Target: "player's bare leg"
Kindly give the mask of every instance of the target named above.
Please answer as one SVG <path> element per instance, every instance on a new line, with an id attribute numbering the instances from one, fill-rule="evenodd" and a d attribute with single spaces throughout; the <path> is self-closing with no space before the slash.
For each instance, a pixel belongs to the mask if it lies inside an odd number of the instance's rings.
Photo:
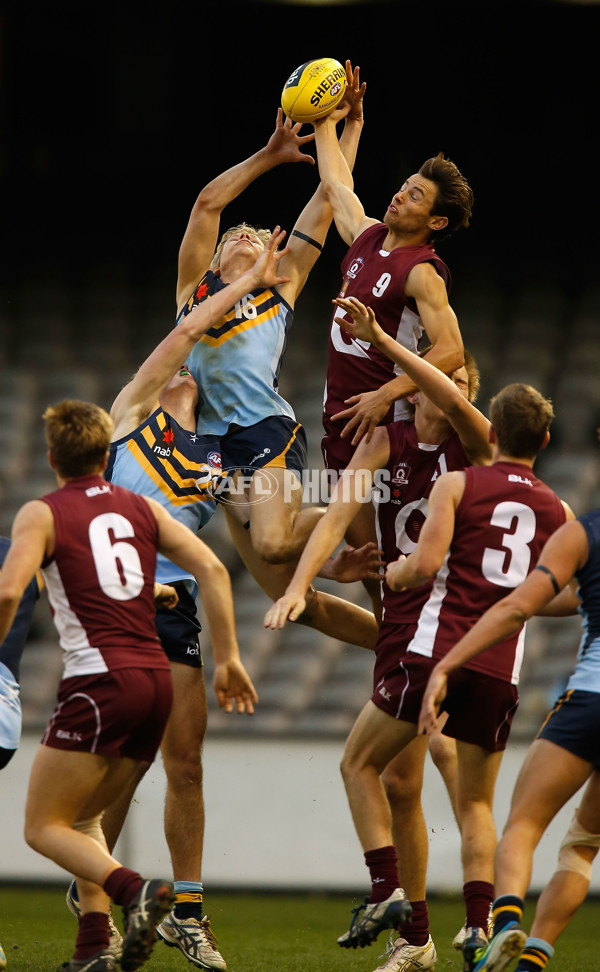
<path id="1" fill-rule="evenodd" d="M 412 902 L 425 899 L 428 853 L 428 835 L 421 800 L 424 764 L 421 739 L 417 738 L 391 760 L 381 775 L 386 797 L 390 807 L 393 841 L 398 855 L 398 871 L 401 885 Z"/>
<path id="2" fill-rule="evenodd" d="M 127 758 L 107 757 L 84 752 L 63 751 L 41 745 L 32 768 L 26 805 L 25 836 L 29 845 L 71 873 L 80 875 L 85 908 L 100 909 L 83 912 L 80 923 L 75 956 L 67 967 L 72 970 L 97 959 L 106 969 L 116 969 L 114 956 L 109 950 L 108 895 L 127 908 L 127 925 L 121 961 L 123 970 L 137 968 L 150 954 L 154 942 L 155 926 L 173 901 L 172 883 L 165 881 L 144 881 L 140 875 L 123 867 L 109 853 L 100 830 L 93 837 L 90 831 L 95 821 L 100 828 L 100 817 L 105 806 L 112 801 L 135 772 L 137 762 Z"/>
<path id="3" fill-rule="evenodd" d="M 424 761 L 427 745 L 427 737 L 416 737 L 416 725 L 392 718 L 377 707 L 369 700 L 359 715 L 347 739 L 341 769 L 356 830 L 364 851 L 392 844 L 392 824 L 390 807 L 381 778 L 384 769 L 406 745 L 414 741 L 413 757 Z"/>
<path id="4" fill-rule="evenodd" d="M 521 926 L 525 895 L 530 883 L 534 851 L 552 819 L 589 777 L 593 769 L 592 765 L 548 740 L 538 738 L 532 744 L 522 765 L 514 788 L 509 817 L 496 851 L 495 866 L 494 935 L 486 951 L 478 957 L 478 967 L 485 968 L 492 962 L 502 969 L 511 958 L 520 954 L 526 944 L 527 936 Z"/>
<path id="5" fill-rule="evenodd" d="M 456 781 L 456 812 L 461 824 L 461 852 L 463 871 L 463 890 L 466 914 L 465 932 L 462 947 L 465 970 L 474 968 L 477 954 L 487 947 L 490 908 L 494 897 L 494 854 L 497 838 L 493 815 L 493 800 L 495 784 L 502 758 L 503 752 L 491 753 L 479 746 L 457 740 L 458 767 Z"/>
<path id="6" fill-rule="evenodd" d="M 360 606 L 328 593 L 315 591 L 306 609 L 296 623 L 306 625 L 343 642 L 373 649 L 377 639 L 379 627 L 374 615 Z M 296 560 L 282 564 L 270 564 L 260 557 L 254 548 L 253 539 L 229 506 L 224 506 L 225 514 L 232 539 L 244 564 L 267 596 L 274 601 L 283 595 L 294 573 Z"/>
<path id="7" fill-rule="evenodd" d="M 341 766 L 342 774 L 355 828 L 365 854 L 365 863 L 369 869 L 371 878 L 371 891 L 365 902 L 363 915 L 357 913 L 348 931 L 338 938 L 338 944 L 343 947 L 367 946 L 384 928 L 398 928 L 410 917 L 411 907 L 404 890 L 400 888 L 395 849 L 393 845 L 391 811 L 380 775 L 390 761 L 406 746 L 414 740 L 413 758 L 424 760 L 427 747 L 426 737 L 416 737 L 416 725 L 394 719 L 379 709 L 369 700 L 359 715 L 348 737 Z"/>
<path id="8" fill-rule="evenodd" d="M 346 533 L 346 542 L 357 549 L 371 541 L 376 542 L 375 511 L 372 502 L 367 502 L 362 504 L 352 522 L 348 527 Z M 381 582 L 366 577 L 362 582 L 371 600 L 373 612 L 378 622 L 381 622 L 382 613 L 381 590 Z"/>
<path id="9" fill-rule="evenodd" d="M 496 895 L 508 893 L 524 897 L 531 879 L 532 861 L 534 850 L 550 822 L 566 802 L 584 783 L 592 771 L 591 764 L 570 753 L 548 740 L 538 738 L 532 744 L 521 768 L 514 789 L 509 817 L 496 852 Z"/>
<path id="10" fill-rule="evenodd" d="M 587 896 L 590 882 L 589 869 L 598 852 L 598 837 L 594 845 L 575 844 L 572 848 L 573 853 L 581 858 L 580 870 L 576 870 L 577 864 L 573 865 L 573 869 L 566 869 L 571 866 L 568 862 L 559 863 L 559 867 L 566 868 L 557 870 L 542 892 L 537 904 L 535 917 L 530 932 L 531 937 L 541 939 L 553 945 Z M 591 775 L 576 813 L 577 825 L 591 835 L 600 835 L 600 774 L 596 771 Z"/>
<path id="11" fill-rule="evenodd" d="M 416 968 L 428 969 L 436 966 L 437 954 L 430 933 L 428 909 L 426 898 L 426 881 L 428 858 L 428 834 L 421 801 L 425 756 L 422 738 L 417 737 L 389 762 L 381 776 L 391 813 L 393 842 L 397 853 L 399 882 L 409 898 L 412 910 L 410 921 L 398 926 L 389 945 L 387 961 L 382 965 L 381 969 Z"/>
<path id="12" fill-rule="evenodd" d="M 302 485 L 295 473 L 287 469 L 269 467 L 258 470 L 253 474 L 249 487 L 250 531 L 255 551 L 262 559 L 274 564 L 286 563 L 298 559 L 312 531 L 325 511 L 325 507 L 302 508 Z"/>
<path id="13" fill-rule="evenodd" d="M 201 881 L 201 873 L 205 817 L 202 784 L 202 767 L 201 752 L 207 724 L 207 704 L 203 669 L 171 662 L 173 686 L 173 705 L 161 744 L 161 749 L 167 780 L 165 807 L 165 835 L 171 856 L 175 881 Z"/>
<path id="14" fill-rule="evenodd" d="M 218 970 L 226 968 L 226 963 L 218 951 L 208 918 L 203 916 L 201 875 L 205 818 L 203 797 L 202 748 L 207 722 L 206 690 L 203 670 L 171 661 L 173 688 L 173 705 L 161 744 L 161 749 L 167 780 L 164 823 L 165 835 L 171 856 L 176 893 L 175 907 L 157 929 L 160 938 L 167 944 L 179 949 L 192 964 L 200 963 L 200 967 Z"/>

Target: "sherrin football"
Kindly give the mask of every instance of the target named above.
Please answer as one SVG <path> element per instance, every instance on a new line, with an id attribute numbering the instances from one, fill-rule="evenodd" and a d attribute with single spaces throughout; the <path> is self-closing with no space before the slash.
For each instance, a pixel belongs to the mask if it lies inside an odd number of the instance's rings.
<path id="1" fill-rule="evenodd" d="M 347 85 L 346 71 L 340 62 L 332 58 L 319 58 L 300 65 L 289 77 L 282 91 L 281 102 L 284 113 L 294 122 L 312 122 L 325 116 L 341 102 Z"/>

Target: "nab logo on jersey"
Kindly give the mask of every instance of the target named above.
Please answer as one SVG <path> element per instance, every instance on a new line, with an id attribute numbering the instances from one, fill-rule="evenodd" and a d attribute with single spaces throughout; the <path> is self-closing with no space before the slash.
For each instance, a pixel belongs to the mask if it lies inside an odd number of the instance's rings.
<path id="1" fill-rule="evenodd" d="M 168 448 L 163 448 L 155 444 L 153 451 L 160 456 L 166 458 L 171 455 L 171 450 Z"/>
<path id="2" fill-rule="evenodd" d="M 360 257 L 356 257 L 352 262 L 347 271 L 346 276 L 351 279 L 355 279 L 359 272 L 363 269 L 364 265 L 364 260 Z"/>

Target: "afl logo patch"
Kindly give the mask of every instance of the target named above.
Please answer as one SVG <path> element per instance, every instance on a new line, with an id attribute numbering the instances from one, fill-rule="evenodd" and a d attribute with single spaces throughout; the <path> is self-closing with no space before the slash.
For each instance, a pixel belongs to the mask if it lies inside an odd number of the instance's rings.
<path id="1" fill-rule="evenodd" d="M 220 454 L 212 451 L 207 454 L 207 459 L 213 467 L 221 468 L 222 462 Z"/>

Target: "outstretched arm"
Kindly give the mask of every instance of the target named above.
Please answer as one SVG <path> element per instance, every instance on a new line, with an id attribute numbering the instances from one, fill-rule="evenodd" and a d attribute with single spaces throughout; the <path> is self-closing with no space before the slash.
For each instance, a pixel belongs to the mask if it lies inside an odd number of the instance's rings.
<path id="1" fill-rule="evenodd" d="M 376 470 L 386 465 L 389 459 L 389 441 L 387 430 L 381 429 L 370 444 L 359 447 L 337 483 L 334 493 L 326 511 L 311 534 L 301 556 L 293 576 L 283 596 L 276 601 L 266 613 L 264 626 L 273 629 L 282 629 L 286 620 L 295 621 L 306 608 L 306 593 L 311 583 L 343 538 L 348 526 L 352 521 L 365 497 L 370 501 L 369 492 Z"/>
<path id="2" fill-rule="evenodd" d="M 435 367 L 429 355 L 422 358 L 396 341 L 379 326 L 372 308 L 365 307 L 357 298 L 336 298 L 333 302 L 353 318 L 351 323 L 347 318 L 338 318 L 340 325 L 354 338 L 366 341 L 376 347 L 403 369 L 409 381 L 443 411 L 458 434 L 471 463 L 475 466 L 491 462 L 491 447 L 489 441 L 490 421 L 476 408 L 471 404 L 458 383 L 454 383 L 439 367 Z M 463 390 L 468 394 L 468 386 Z"/>
<path id="3" fill-rule="evenodd" d="M 476 623 L 436 665 L 431 673 L 423 698 L 419 724 L 419 732 L 434 731 L 440 706 L 447 692 L 447 675 L 487 649 L 520 629 L 531 616 L 538 613 L 555 598 L 556 592 L 562 590 L 585 563 L 589 553 L 587 535 L 582 525 L 576 521 L 570 521 L 559 528 L 546 542 L 537 565 L 523 582 L 507 596 L 488 609 Z"/>
<path id="4" fill-rule="evenodd" d="M 0 645 L 4 642 L 14 620 L 20 601 L 27 586 L 38 571 L 47 553 L 51 551 L 54 541 L 54 520 L 49 506 L 41 501 L 35 500 L 25 504 L 15 516 L 11 533 L 11 544 L 0 572 Z"/>
<path id="5" fill-rule="evenodd" d="M 308 275 L 317 260 L 333 218 L 333 212 L 324 186 L 320 184 L 298 218 L 289 240 L 289 258 L 283 263 L 283 268 L 290 276 L 290 283 L 280 290 L 287 301 L 293 306 L 306 281 Z M 360 82 L 358 67 L 353 69 L 348 60 L 346 64 L 347 85 L 343 103 L 328 116 L 332 126 L 332 136 L 336 145 L 336 152 L 341 155 L 345 167 L 350 174 L 354 166 L 359 142 L 364 122 L 363 101 L 366 85 Z M 337 132 L 337 123 L 343 119 L 345 124 L 338 143 Z"/>
<path id="6" fill-rule="evenodd" d="M 239 195 L 259 176 L 278 165 L 288 162 L 307 162 L 314 165 L 314 158 L 303 151 L 305 145 L 314 140 L 314 134 L 299 135 L 301 125 L 284 118 L 281 108 L 277 111 L 276 127 L 266 146 L 242 162 L 223 172 L 202 189 L 192 209 L 180 249 L 176 298 L 179 311 L 210 264 L 219 236 L 220 217 L 223 209 Z"/>
<path id="7" fill-rule="evenodd" d="M 142 365 L 134 377 L 121 391 L 116 398 L 111 409 L 111 415 L 114 425 L 113 442 L 134 431 L 153 409 L 160 395 L 175 373 L 183 364 L 197 341 L 231 309 L 235 303 L 256 287 L 281 285 L 289 279 L 279 274 L 279 261 L 287 254 L 287 249 L 279 251 L 278 246 L 284 241 L 285 233 L 277 226 L 253 267 L 248 270 L 236 280 L 198 304 L 167 336 L 154 350 Z"/>
<path id="8" fill-rule="evenodd" d="M 241 662 L 236 633 L 231 582 L 227 569 L 209 548 L 185 526 L 177 521 L 159 504 L 153 500 L 145 498 L 155 515 L 159 530 L 159 541 L 158 548 L 166 557 L 196 577 L 210 630 L 212 649 L 215 662 L 215 689 L 219 705 L 231 713 L 235 701 L 237 711 L 253 713 L 257 695 L 251 680 Z"/>

